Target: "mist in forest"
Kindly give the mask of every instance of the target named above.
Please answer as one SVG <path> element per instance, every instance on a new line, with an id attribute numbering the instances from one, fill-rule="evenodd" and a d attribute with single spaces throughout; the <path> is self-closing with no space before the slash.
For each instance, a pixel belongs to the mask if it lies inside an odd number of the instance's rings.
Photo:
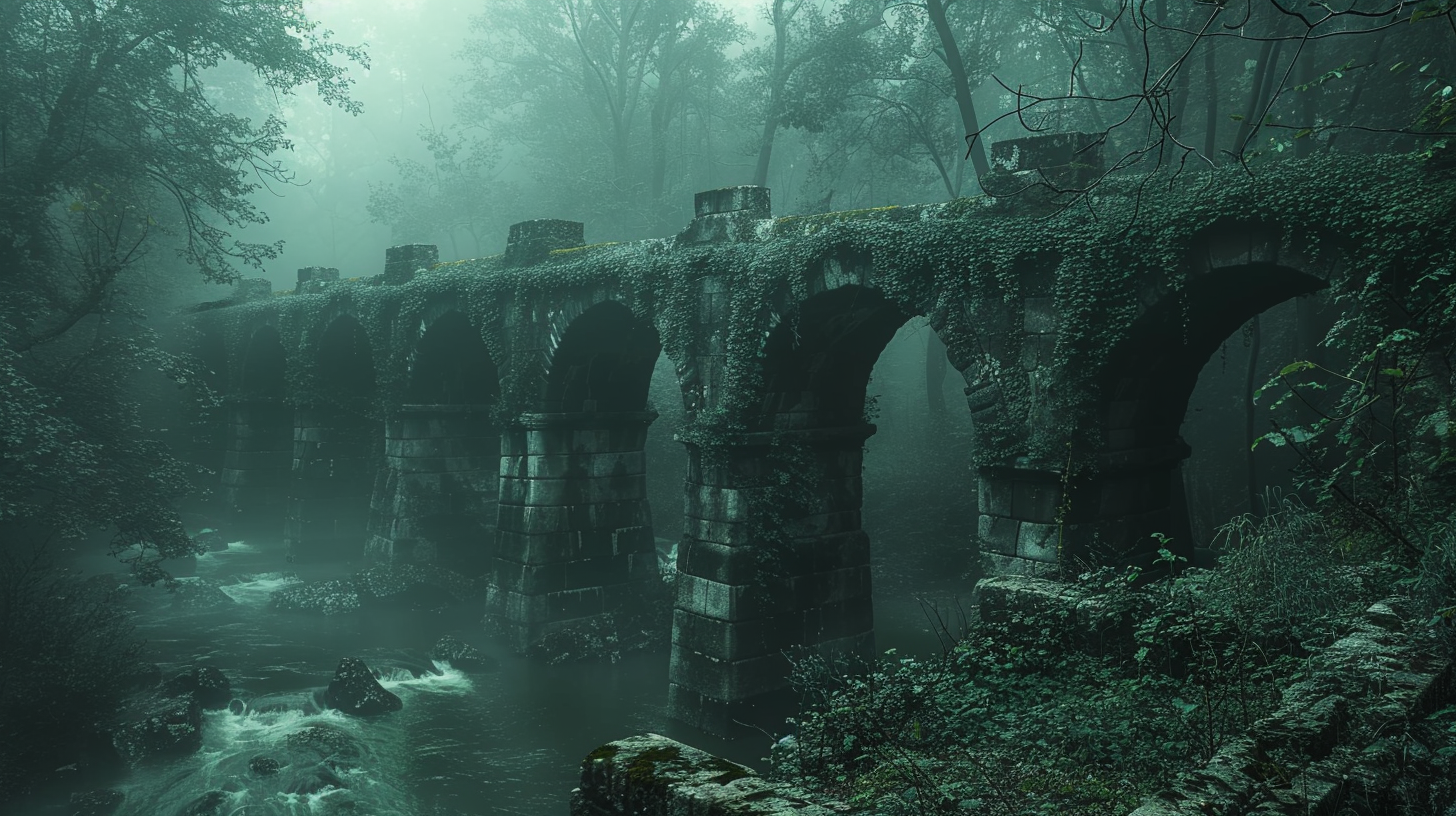
<path id="1" fill-rule="evenodd" d="M 1449 2 L 1284 4 L 1261 0 L 3 0 L 0 11 L 0 812 L 20 814 L 564 814 L 583 769 L 610 741 L 652 732 L 719 755 L 735 781 L 746 767 L 837 801 L 894 813 L 1128 812 L 1276 711 L 1282 684 L 1385 591 L 1434 632 L 1456 620 L 1451 411 L 1456 299 L 1442 242 L 1456 126 L 1456 11 Z M 1388 228 L 1378 256 L 1400 259 L 1405 271 L 1254 308 L 1202 364 L 1179 428 L 1126 428 L 1182 440 L 1190 451 L 1167 486 L 1175 542 L 1144 566 L 1074 562 L 1024 567 L 1030 578 L 1109 591 L 1139 641 L 1077 652 L 1037 622 L 1027 643 L 1003 648 L 978 618 L 991 473 L 1031 467 L 1029 461 L 983 462 L 973 415 L 992 346 L 947 348 L 945 309 L 896 316 L 874 347 L 864 402 L 843 409 L 866 439 L 842 524 L 868 539 L 873 608 L 867 664 L 794 657 L 793 716 L 717 734 L 668 715 L 673 652 L 692 636 L 679 544 L 694 539 L 689 495 L 721 461 L 688 457 L 702 443 L 685 365 L 618 303 L 550 341 L 579 355 L 579 370 L 541 375 L 552 406 L 506 416 L 490 327 L 459 303 L 392 329 L 409 351 L 387 360 L 354 313 L 304 330 L 269 313 L 271 299 L 410 281 L 417 268 L 474 259 L 493 275 L 514 226 L 544 218 L 585 225 L 567 249 L 634 243 L 668 253 L 695 218 L 695 195 L 728 187 L 768 188 L 771 219 L 953 202 L 944 212 L 1104 217 L 1104 197 L 1175 188 L 1199 204 L 1221 182 L 1322 168 L 1355 192 L 1375 159 L 1424 173 L 1381 219 L 1328 237 L 1331 246 Z M 567 468 L 527 445 L 529 416 L 600 411 L 559 379 L 642 387 L 627 465 L 589 475 L 642 487 L 604 548 L 637 546 L 632 599 L 585 624 L 527 638 L 498 623 L 503 584 L 541 566 L 501 556 L 510 468 Z M 1073 133 L 1075 185 L 1023 163 L 1030 137 Z M 757 362 L 782 338 L 798 353 L 800 314 L 789 310 L 763 332 Z M 1084 474 L 1069 442 L 1065 465 L 1044 481 L 1064 491 Z M 301 374 L 289 338 L 301 337 L 322 363 Z M 211 334 L 189 322 L 222 312 L 246 316 Z M 1006 271 L 987 269 L 941 270 L 940 283 Z M 391 365 L 405 397 L 378 398 Z M 724 642 L 757 632 L 733 618 Z M 741 670 L 716 660 L 695 679 Z M 1219 292 L 1235 309 L 1256 298 Z M 330 507 L 314 524 L 299 507 Z"/>

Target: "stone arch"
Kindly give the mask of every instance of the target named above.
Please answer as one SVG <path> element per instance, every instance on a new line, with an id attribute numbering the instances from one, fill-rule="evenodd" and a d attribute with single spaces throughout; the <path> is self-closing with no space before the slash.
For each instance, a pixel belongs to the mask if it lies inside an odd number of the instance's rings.
<path id="1" fill-rule="evenodd" d="M 374 414 L 376 375 L 373 350 L 364 326 L 353 314 L 339 313 L 329 320 L 317 344 L 313 383 L 316 390 L 296 407 L 293 438 L 292 469 L 284 530 L 285 541 L 293 558 L 336 558 L 357 557 L 365 552 L 367 517 L 383 434 Z"/>
<path id="2" fill-rule="evenodd" d="M 496 593 L 492 610 L 517 648 L 523 649 L 547 632 L 590 623 L 641 598 L 646 584 L 659 578 L 647 487 L 644 445 L 655 412 L 647 409 L 650 380 L 661 349 L 656 328 L 619 300 L 603 299 L 582 308 L 584 297 L 545 314 L 536 328 L 544 342 L 544 375 L 530 384 L 528 410 L 514 417 L 503 433 L 497 543 Z"/>
<path id="3" fill-rule="evenodd" d="M 1181 288 L 1150 284 L 1140 293 L 1138 313 L 1117 345 L 1110 352 L 1100 378 L 1101 409 L 1104 451 L 1111 462 L 1134 458 L 1131 452 L 1175 444 L 1200 369 L 1226 339 L 1251 318 L 1280 302 L 1327 288 L 1336 268 L 1333 263 L 1313 264 L 1307 254 L 1284 247 L 1279 226 L 1231 221 L 1215 224 L 1196 237 L 1186 261 L 1187 276 Z"/>
<path id="4" fill-rule="evenodd" d="M 247 534 L 277 535 L 283 525 L 282 509 L 288 488 L 292 463 L 294 418 L 292 405 L 288 400 L 287 355 L 277 330 L 272 324 L 264 323 L 253 328 L 243 353 L 236 390 L 227 396 L 226 438 L 222 471 L 223 499 L 234 525 Z"/>
<path id="5" fill-rule="evenodd" d="M 1200 371 L 1221 344 L 1244 323 L 1278 303 L 1327 288 L 1339 270 L 1338 261 L 1312 262 L 1313 255 L 1288 244 L 1279 225 L 1229 220 L 1211 226 L 1196 237 L 1186 258 L 1183 285 L 1174 289 L 1165 282 L 1145 285 L 1138 298 L 1138 313 L 1110 352 L 1095 382 L 1101 443 L 1089 483 L 1078 488 L 1082 504 L 1067 513 L 1087 530 L 1097 530 L 1096 538 L 1077 537 L 1094 549 L 1086 555 L 1090 562 L 1148 565 L 1157 548 L 1149 536 L 1153 531 L 1172 535 L 1176 551 L 1188 558 L 1193 554 L 1181 476 L 1182 461 L 1192 452 L 1179 434 Z"/>
<path id="6" fill-rule="evenodd" d="M 554 413 L 568 413 L 588 411 L 628 412 L 645 410 L 652 372 L 662 348 L 656 329 L 650 322 L 640 319 L 626 306 L 617 301 L 605 300 L 591 306 L 574 318 L 556 340 L 543 388 L 541 409 Z"/>
<path id="7" fill-rule="evenodd" d="M 866 387 L 876 358 L 901 325 L 911 317 L 883 296 L 880 290 L 849 282 L 837 288 L 821 290 L 801 302 L 769 331 L 762 350 L 762 400 L 748 419 L 748 430 L 756 431 L 838 427 L 862 423 Z"/>
<path id="8" fill-rule="evenodd" d="M 335 317 L 328 323 L 320 340 L 318 350 L 318 387 L 328 397 L 357 402 L 370 399 L 374 396 L 376 385 L 375 354 L 369 336 L 362 323 L 352 314 L 344 313 Z"/>
<path id="9" fill-rule="evenodd" d="M 273 325 L 266 323 L 253 328 L 243 353 L 239 374 L 237 394 L 241 396 L 281 399 L 287 395 L 287 354 L 277 330 Z"/>
<path id="10" fill-rule="evenodd" d="M 500 372 L 479 331 L 457 302 L 437 301 L 411 319 L 417 321 L 400 392 L 400 403 L 386 415 L 384 436 L 385 466 L 376 480 L 370 510 L 367 556 L 370 560 L 388 562 L 440 562 L 474 575 L 486 571 L 493 556 L 493 530 L 497 515 L 500 430 L 493 413 L 500 394 Z"/>
<path id="11" fill-rule="evenodd" d="M 453 306 L 441 306 L 421 319 L 419 332 L 410 357 L 403 401 L 409 404 L 429 404 L 490 405 L 498 401 L 500 390 L 500 375 L 497 362 L 490 353 L 479 331 L 462 310 Z"/>

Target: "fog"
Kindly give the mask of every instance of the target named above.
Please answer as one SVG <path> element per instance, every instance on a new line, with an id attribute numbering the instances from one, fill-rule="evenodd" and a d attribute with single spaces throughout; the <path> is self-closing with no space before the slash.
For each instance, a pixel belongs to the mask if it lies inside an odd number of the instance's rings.
<path id="1" fill-rule="evenodd" d="M 0 660 L 0 807 L 33 814 L 565 814 L 585 756 L 609 741 L 652 731 L 767 773 L 815 727 L 840 768 L 815 778 L 823 793 L 909 812 L 1048 812 L 1085 781 L 1092 813 L 1120 812 L 1167 780 L 1127 776 L 1130 756 L 1162 773 L 1202 760 L 1279 700 L 1273 677 L 1309 657 L 1350 579 L 1328 571 L 1405 546 L 1403 570 L 1453 550 L 1409 543 L 1449 506 L 1449 383 L 1421 367 L 1451 369 L 1451 291 L 1439 262 L 1454 133 L 1452 9 L 1313 5 L 1319 19 L 1269 3 L 973 0 L 321 0 L 250 5 L 183 0 L 10 0 L 0 13 Z M 1081 671 L 1061 712 L 1155 699 L 1156 729 L 1077 720 L 1080 737 L 1051 736 L 1071 715 L 1011 711 L 1000 721 L 1020 741 L 992 761 L 1018 773 L 1004 791 L 955 764 L 1002 700 L 1043 707 L 1062 690 L 1029 663 L 1060 651 L 975 639 L 977 580 L 998 574 L 1111 587 L 1129 611 L 1200 616 L 1220 599 L 1215 577 L 1179 583 L 1187 567 L 1218 567 L 1231 534 L 1295 512 L 1337 544 L 1315 553 L 1278 540 L 1315 578 L 1261 575 L 1307 604 L 1279 619 L 1243 618 L 1186 648 L 1179 641 L 1159 677 L 1145 657 L 1188 630 L 1139 622 L 1142 652 L 1092 649 L 1053 668 Z M 1268 198 L 1298 215 L 1269 232 L 1219 195 L 1272 178 L 1325 199 Z M 1428 173 L 1371 217 L 1342 210 L 1376 156 L 1401 173 Z M 812 256 L 834 283 L 759 268 L 821 238 L 826 223 L 865 234 Z M 768 188 L 772 211 L 695 212 L 695 194 L 731 187 Z M 987 675 L 1003 685 L 977 701 L 915 713 L 927 686 L 922 672 L 964 694 Z M 781 640 L 868 662 L 815 664 L 790 687 Z M 904 717 L 859 743 L 824 723 L 882 709 Z M 512 226 L 540 218 L 557 231 L 502 258 Z M 1362 587 L 1456 586 L 1372 566 Z M 1363 289 L 1324 255 L 1364 240 L 1341 264 L 1377 264 Z M 1079 740 L 1094 747 L 1038 763 L 1020 756 Z M 1351 404 L 1360 428 L 1314 440 Z M 1362 492 L 1346 517 L 1329 510 L 1356 475 Z M 868 690 L 870 703 L 828 706 L 837 694 Z M 888 761 L 873 752 L 904 737 L 910 748 Z M 1214 305 L 1188 304 L 1195 273 Z M 893 682 L 901 701 L 874 698 L 876 682 Z M 886 245 L 917 260 L 879 265 Z"/>

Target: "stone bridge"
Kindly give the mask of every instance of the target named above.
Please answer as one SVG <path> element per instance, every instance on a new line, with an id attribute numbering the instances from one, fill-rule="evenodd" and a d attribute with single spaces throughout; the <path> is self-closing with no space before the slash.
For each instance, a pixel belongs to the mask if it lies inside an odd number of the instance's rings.
<path id="1" fill-rule="evenodd" d="M 1389 204 L 1430 182 L 1408 157 L 1306 160 L 1260 171 L 1110 180 L 1072 208 L 1047 193 L 774 219 L 766 188 L 738 187 L 700 193 L 693 221 L 674 238 L 584 246 L 581 223 L 543 219 L 514 225 L 503 255 L 440 264 L 432 245 L 391 247 L 381 276 L 341 280 L 336 269 L 302 268 L 293 292 L 271 293 L 266 281 L 244 281 L 230 299 L 190 309 L 179 330 L 223 397 L 221 417 L 195 438 L 196 455 L 221 473 L 221 497 L 240 520 L 280 529 L 298 556 L 364 549 L 378 560 L 490 557 L 493 608 L 519 647 L 551 630 L 613 610 L 657 574 L 643 450 L 649 424 L 648 383 L 660 353 L 672 360 L 688 420 L 675 431 L 689 458 L 671 656 L 671 716 L 717 732 L 784 690 L 787 647 L 809 646 L 867 655 L 873 651 L 868 539 L 860 519 L 866 385 L 877 356 L 905 320 L 925 316 L 964 380 L 980 492 L 964 497 L 966 547 L 978 546 L 992 573 L 1049 572 L 1091 564 L 1150 564 L 1158 531 L 1186 545 L 1178 473 L 1189 452 L 1178 431 L 1200 368 L 1231 333 L 1272 304 L 1363 279 L 1382 229 L 1420 231 Z"/>

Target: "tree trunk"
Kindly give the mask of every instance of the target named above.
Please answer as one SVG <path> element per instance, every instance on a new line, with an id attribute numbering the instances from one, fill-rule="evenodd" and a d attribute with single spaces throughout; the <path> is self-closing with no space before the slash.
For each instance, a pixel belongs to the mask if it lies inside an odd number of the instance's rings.
<path id="1" fill-rule="evenodd" d="M 773 70 L 770 75 L 769 98 L 760 143 L 758 159 L 752 183 L 756 186 L 767 186 L 774 140 L 780 123 L 782 99 L 782 94 L 787 83 L 786 67 L 788 27 L 790 21 L 784 10 L 784 0 L 773 0 L 770 12 L 775 34 Z"/>
<path id="2" fill-rule="evenodd" d="M 990 171 L 985 146 L 985 139 L 980 138 L 980 128 L 975 110 L 968 76 L 953 32 L 950 27 L 946 14 L 945 0 L 925 0 L 925 7 L 941 42 L 943 58 L 952 76 L 956 102 L 964 128 L 968 136 L 975 133 L 978 137 L 970 151 L 972 163 L 979 176 Z"/>

